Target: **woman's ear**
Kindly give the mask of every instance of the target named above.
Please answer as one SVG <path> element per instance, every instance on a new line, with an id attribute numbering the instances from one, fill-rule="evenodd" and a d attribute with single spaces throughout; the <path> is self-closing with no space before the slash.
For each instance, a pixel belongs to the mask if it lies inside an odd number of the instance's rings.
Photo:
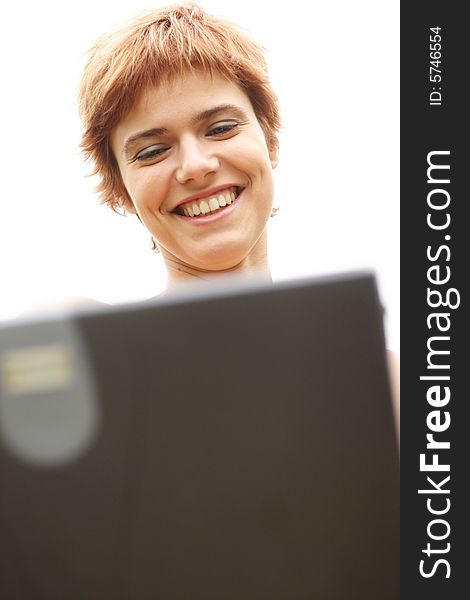
<path id="1" fill-rule="evenodd" d="M 278 163 L 278 153 L 279 155 L 278 147 L 273 147 L 269 152 L 270 159 L 273 170 L 277 167 Z"/>

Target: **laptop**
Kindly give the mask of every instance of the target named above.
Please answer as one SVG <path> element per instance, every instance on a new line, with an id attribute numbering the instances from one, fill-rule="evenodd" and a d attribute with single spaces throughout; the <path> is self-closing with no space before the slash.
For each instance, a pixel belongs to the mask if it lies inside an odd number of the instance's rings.
<path id="1" fill-rule="evenodd" d="M 397 599 L 399 595 L 399 459 L 385 355 L 383 316 L 374 274 L 364 272 L 276 283 L 230 282 L 122 306 L 89 308 L 40 318 L 4 323 L 0 330 L 0 598 L 7 600 L 336 600 Z"/>

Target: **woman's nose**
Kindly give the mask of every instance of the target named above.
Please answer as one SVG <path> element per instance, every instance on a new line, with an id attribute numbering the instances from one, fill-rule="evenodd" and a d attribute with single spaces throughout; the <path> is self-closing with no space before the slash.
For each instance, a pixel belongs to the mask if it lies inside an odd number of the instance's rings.
<path id="1" fill-rule="evenodd" d="M 179 183 L 186 183 L 191 181 L 204 183 L 206 176 L 217 171 L 220 165 L 219 159 L 213 153 L 206 142 L 193 139 L 184 141 L 180 146 L 179 153 L 179 163 L 176 172 L 176 178 Z"/>

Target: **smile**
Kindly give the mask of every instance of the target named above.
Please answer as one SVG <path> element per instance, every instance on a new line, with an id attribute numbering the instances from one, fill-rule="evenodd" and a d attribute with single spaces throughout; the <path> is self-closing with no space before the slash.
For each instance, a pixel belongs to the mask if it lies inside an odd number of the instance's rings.
<path id="1" fill-rule="evenodd" d="M 180 215 L 193 218 L 203 217 L 209 214 L 214 213 L 232 204 L 238 197 L 243 189 L 234 186 L 222 191 L 212 197 L 206 198 L 199 200 L 194 200 L 178 206 L 175 212 Z"/>

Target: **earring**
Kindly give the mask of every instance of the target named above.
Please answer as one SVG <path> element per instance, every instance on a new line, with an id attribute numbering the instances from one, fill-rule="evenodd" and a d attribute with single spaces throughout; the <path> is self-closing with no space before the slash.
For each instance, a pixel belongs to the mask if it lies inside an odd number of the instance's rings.
<path id="1" fill-rule="evenodd" d="M 273 206 L 271 210 L 270 217 L 274 217 L 279 213 L 280 207 L 276 205 L 277 206 Z"/>
<path id="2" fill-rule="evenodd" d="M 151 237 L 150 242 L 150 248 L 154 253 L 159 254 L 160 252 L 160 250 L 152 235 Z"/>

